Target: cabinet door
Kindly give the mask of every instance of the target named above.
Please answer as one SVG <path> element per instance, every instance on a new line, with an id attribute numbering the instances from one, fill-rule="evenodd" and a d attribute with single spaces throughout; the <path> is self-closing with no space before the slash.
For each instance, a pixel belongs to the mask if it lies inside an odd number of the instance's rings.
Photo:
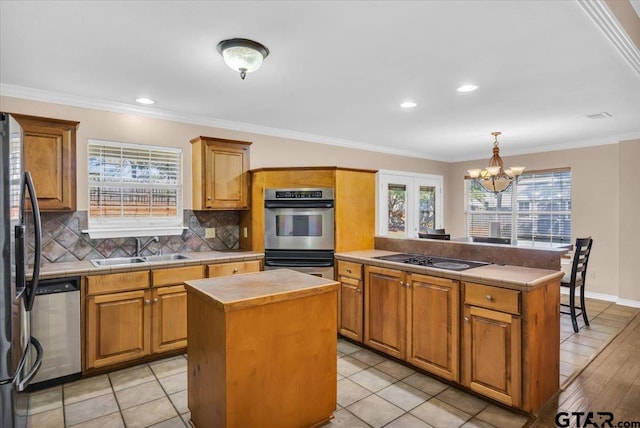
<path id="1" fill-rule="evenodd" d="M 86 339 L 86 368 L 98 368 L 143 357 L 150 354 L 150 309 L 149 290 L 137 290 L 128 292 L 91 296 L 87 297 Z"/>
<path id="2" fill-rule="evenodd" d="M 363 304 L 362 281 L 357 279 L 341 276 L 339 279 L 340 283 L 339 304 L 339 333 L 346 337 L 362 342 L 363 338 Z"/>
<path id="3" fill-rule="evenodd" d="M 521 321 L 519 317 L 511 314 L 472 306 L 465 305 L 463 329 L 464 333 L 464 362 L 463 383 L 474 391 L 511 406 L 519 407 L 521 400 Z"/>
<path id="4" fill-rule="evenodd" d="M 406 291 L 403 272 L 396 270 L 370 266 L 365 266 L 365 275 L 364 299 L 365 303 L 364 341 L 366 345 L 400 359 L 404 359 L 405 355 L 406 329 Z"/>
<path id="5" fill-rule="evenodd" d="M 213 264 L 208 265 L 208 278 L 215 277 L 224 276 L 236 274 L 253 272 L 257 272 L 261 270 L 261 260 L 251 260 L 253 261 L 236 262 Z"/>
<path id="6" fill-rule="evenodd" d="M 155 288 L 152 292 L 152 349 L 152 353 L 164 352 L 187 347 L 187 305 L 186 288 L 182 285 Z"/>
<path id="7" fill-rule="evenodd" d="M 217 143 L 206 144 L 205 153 L 205 207 L 212 209 L 248 209 L 248 172 L 249 158 L 247 146 L 229 146 L 221 147 Z"/>
<path id="8" fill-rule="evenodd" d="M 39 205 L 41 211 L 75 211 L 76 207 L 76 130 L 79 123 L 61 120 L 19 115 L 13 115 L 23 128 L 24 155 L 25 159 L 25 169 L 30 172 L 33 178 Z"/>
<path id="9" fill-rule="evenodd" d="M 459 345 L 460 341 L 459 332 L 459 281 L 416 274 L 411 274 L 408 279 L 410 286 L 408 302 L 408 332 L 407 356 L 410 363 L 444 378 L 455 381 L 459 381 Z"/>

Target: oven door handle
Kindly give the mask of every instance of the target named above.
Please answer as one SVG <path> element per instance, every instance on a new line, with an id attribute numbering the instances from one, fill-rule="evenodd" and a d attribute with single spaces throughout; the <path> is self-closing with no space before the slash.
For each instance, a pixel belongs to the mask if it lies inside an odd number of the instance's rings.
<path id="1" fill-rule="evenodd" d="M 334 208 L 334 200 L 310 200 L 288 201 L 271 201 L 267 200 L 265 203 L 265 208 Z"/>
<path id="2" fill-rule="evenodd" d="M 270 260 L 266 260 L 265 263 L 266 266 L 279 267 L 333 267 L 333 261 L 308 261 L 292 260 L 284 261 Z"/>

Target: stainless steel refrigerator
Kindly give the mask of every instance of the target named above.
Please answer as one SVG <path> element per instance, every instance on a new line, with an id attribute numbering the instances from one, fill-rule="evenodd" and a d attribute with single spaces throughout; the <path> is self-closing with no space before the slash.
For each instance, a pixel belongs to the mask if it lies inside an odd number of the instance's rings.
<path id="1" fill-rule="evenodd" d="M 29 313 L 33 307 L 37 289 L 40 266 L 41 246 L 41 228 L 40 215 L 30 173 L 24 170 L 22 129 L 10 114 L 0 113 L 1 126 L 0 169 L 0 286 L 0 428 L 21 428 L 26 425 L 27 395 L 23 391 L 35 375 L 42 362 L 43 350 L 37 339 L 31 336 Z M 27 265 L 27 240 L 29 234 L 35 245 L 32 273 L 29 284 L 26 277 Z M 31 230 L 27 230 L 27 216 L 33 216 L 33 222 L 29 222 Z"/>

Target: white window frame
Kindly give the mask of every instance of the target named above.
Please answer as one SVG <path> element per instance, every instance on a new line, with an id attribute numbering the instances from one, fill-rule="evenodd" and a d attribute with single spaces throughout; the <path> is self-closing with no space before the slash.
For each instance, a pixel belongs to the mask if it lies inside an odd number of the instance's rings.
<path id="1" fill-rule="evenodd" d="M 157 146 L 89 139 L 88 142 L 87 159 L 88 229 L 82 231 L 88 233 L 91 239 L 98 239 L 124 237 L 139 237 L 161 235 L 180 235 L 186 229 L 183 225 L 183 150 L 179 148 L 162 146 Z M 139 150 L 147 150 L 176 155 L 180 158 L 178 162 L 179 172 L 176 184 L 156 184 L 142 183 L 138 184 L 129 182 L 125 184 L 119 183 L 104 183 L 104 187 L 118 187 L 165 188 L 177 190 L 176 216 L 166 217 L 154 217 L 150 216 L 134 217 L 106 218 L 91 216 L 91 189 L 95 185 L 89 180 L 90 168 L 89 162 L 92 145 L 105 146 L 117 148 L 129 148 Z"/>
<path id="2" fill-rule="evenodd" d="M 376 176 L 376 193 L 377 207 L 376 226 L 377 234 L 381 236 L 388 236 L 388 218 L 389 214 L 388 203 L 388 188 L 389 184 L 398 184 L 405 185 L 407 190 L 407 200 L 405 230 L 405 237 L 410 238 L 417 238 L 419 223 L 418 212 L 420 195 L 419 190 L 421 186 L 435 187 L 436 202 L 435 223 L 435 228 L 443 228 L 443 177 L 439 175 L 414 173 L 410 172 L 387 170 L 379 170 Z"/>

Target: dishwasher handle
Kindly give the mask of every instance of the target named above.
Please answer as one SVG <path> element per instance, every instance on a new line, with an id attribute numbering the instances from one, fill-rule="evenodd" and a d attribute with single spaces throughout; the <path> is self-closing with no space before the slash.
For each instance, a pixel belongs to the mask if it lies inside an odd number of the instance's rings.
<path id="1" fill-rule="evenodd" d="M 61 278 L 45 280 L 40 280 L 40 284 L 35 294 L 39 296 L 67 292 L 80 291 L 80 277 L 68 277 L 66 278 Z"/>

